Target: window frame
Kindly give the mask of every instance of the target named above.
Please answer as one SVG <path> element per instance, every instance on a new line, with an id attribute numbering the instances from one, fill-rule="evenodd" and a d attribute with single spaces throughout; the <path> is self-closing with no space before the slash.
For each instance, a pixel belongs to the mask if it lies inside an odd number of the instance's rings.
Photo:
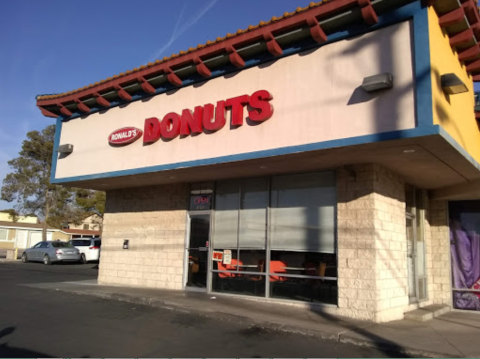
<path id="1" fill-rule="evenodd" d="M 0 229 L 4 229 L 6 232 L 5 239 L 1 239 L 0 237 L 0 242 L 11 242 L 15 240 L 15 238 L 14 238 L 10 240 L 8 239 L 10 232 L 9 228 L 0 228 Z"/>

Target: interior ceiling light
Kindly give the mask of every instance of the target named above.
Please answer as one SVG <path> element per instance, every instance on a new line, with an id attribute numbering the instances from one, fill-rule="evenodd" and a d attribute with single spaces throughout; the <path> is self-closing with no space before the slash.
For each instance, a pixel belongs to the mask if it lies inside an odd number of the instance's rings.
<path id="1" fill-rule="evenodd" d="M 451 95 L 453 94 L 457 94 L 461 93 L 468 92 L 468 89 L 464 82 L 455 74 L 453 73 L 449 73 L 441 76 L 441 85 L 442 87 L 444 92 Z"/>
<path id="2" fill-rule="evenodd" d="M 393 88 L 393 75 L 390 73 L 381 73 L 383 74 L 372 75 L 374 76 L 365 77 L 361 86 L 365 91 L 369 93 L 387 89 Z"/>

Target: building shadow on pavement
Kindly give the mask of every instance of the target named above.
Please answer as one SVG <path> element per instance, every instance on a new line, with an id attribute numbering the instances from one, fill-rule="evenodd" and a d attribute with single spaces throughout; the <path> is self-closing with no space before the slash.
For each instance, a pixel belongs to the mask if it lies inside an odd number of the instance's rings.
<path id="1" fill-rule="evenodd" d="M 39 352 L 26 349 L 18 348 L 9 346 L 8 344 L 0 344 L 0 357 L 3 358 L 44 358 L 55 357 L 53 356 Z"/>
<path id="2" fill-rule="evenodd" d="M 47 354 L 26 349 L 18 348 L 9 346 L 7 342 L 4 344 L 0 344 L 0 358 L 5 358 L 9 357 L 14 358 L 20 358 L 24 357 L 33 358 L 46 358 L 51 356 Z M 15 332 L 16 327 L 8 327 L 0 330 L 0 339 L 9 335 Z"/>
<path id="3" fill-rule="evenodd" d="M 360 334 L 366 338 L 370 339 L 372 342 L 372 347 L 376 349 L 385 354 L 385 357 L 396 358 L 408 358 L 412 357 L 404 352 L 405 350 L 404 348 L 396 343 L 370 332 L 362 328 L 357 328 L 352 331 Z M 323 318 L 335 323 L 343 325 L 347 328 L 349 323 L 343 320 L 338 316 L 336 316 L 320 311 L 316 308 L 311 307 L 311 312 Z M 341 333 L 339 340 L 342 341 Z"/>
<path id="4" fill-rule="evenodd" d="M 15 327 L 8 327 L 0 331 L 0 340 L 3 337 L 8 335 L 14 332 L 15 331 Z"/>

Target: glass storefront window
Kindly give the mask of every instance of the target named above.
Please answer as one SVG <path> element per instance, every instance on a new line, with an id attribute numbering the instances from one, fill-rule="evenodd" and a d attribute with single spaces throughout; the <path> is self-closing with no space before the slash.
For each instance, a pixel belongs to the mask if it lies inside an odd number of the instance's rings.
<path id="1" fill-rule="evenodd" d="M 300 250 L 331 253 L 335 252 L 335 218 L 336 195 L 334 175 L 331 171 L 324 173 L 317 173 L 297 175 L 292 175 L 273 177 L 272 182 L 272 196 L 271 203 L 272 211 L 271 224 L 272 228 L 271 247 L 276 250 Z"/>
<path id="2" fill-rule="evenodd" d="M 266 243 L 267 223 L 267 211 L 269 198 L 268 189 L 268 178 L 261 178 L 259 179 L 251 179 L 243 180 L 240 187 L 241 195 L 240 194 L 239 227 L 239 248 L 252 250 L 254 249 L 261 250 L 265 250 Z"/>
<path id="3" fill-rule="evenodd" d="M 337 304 L 337 274 L 336 255 L 327 253 L 298 252 L 288 251 L 272 251 L 271 255 L 269 275 L 270 287 L 270 296 L 274 298 L 279 298 L 290 299 L 313 302 L 320 302 L 332 304 Z M 301 278 L 303 277 L 319 277 L 317 278 Z"/>
<path id="4" fill-rule="evenodd" d="M 334 173 L 330 172 L 315 173 L 225 181 L 217 183 L 215 197 L 213 247 L 217 257 L 212 266 L 212 290 L 220 292 L 334 304 L 337 304 L 337 267 L 335 237 L 336 192 Z"/>
<path id="5" fill-rule="evenodd" d="M 337 285 L 337 280 L 310 279 L 294 278 L 290 278 L 284 277 L 284 280 L 272 282 L 270 285 L 270 297 L 280 299 L 286 299 L 310 302 L 333 304 L 337 304 L 337 294 L 338 290 Z"/>
<path id="6" fill-rule="evenodd" d="M 214 236 L 214 246 L 217 248 L 228 249 L 232 249 L 236 250 L 238 246 L 238 233 L 239 211 L 239 203 L 240 199 L 239 186 L 239 182 L 222 182 L 218 183 L 216 188 L 215 203 Z"/>
<path id="7" fill-rule="evenodd" d="M 253 275 L 229 273 L 218 272 L 214 272 L 212 276 L 212 286 L 216 292 L 234 294 L 256 296 L 265 297 L 265 276 L 261 275 Z"/>
<path id="8" fill-rule="evenodd" d="M 336 254 L 305 252 L 281 251 L 271 251 L 270 270 L 270 274 L 279 273 L 280 270 L 287 274 L 326 277 L 337 277 Z"/>

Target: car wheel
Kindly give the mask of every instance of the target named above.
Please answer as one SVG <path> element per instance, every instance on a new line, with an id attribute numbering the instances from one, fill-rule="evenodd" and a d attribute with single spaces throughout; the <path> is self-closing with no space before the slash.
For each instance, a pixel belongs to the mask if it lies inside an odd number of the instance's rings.
<path id="1" fill-rule="evenodd" d="M 23 263 L 28 263 L 28 258 L 26 254 L 24 252 L 21 258 Z"/>
<path id="2" fill-rule="evenodd" d="M 81 254 L 81 257 L 80 262 L 83 264 L 87 264 L 87 262 L 85 254 Z"/>
<path id="3" fill-rule="evenodd" d="M 46 265 L 51 265 L 52 263 L 48 255 L 45 255 L 43 259 L 43 263 Z"/>

